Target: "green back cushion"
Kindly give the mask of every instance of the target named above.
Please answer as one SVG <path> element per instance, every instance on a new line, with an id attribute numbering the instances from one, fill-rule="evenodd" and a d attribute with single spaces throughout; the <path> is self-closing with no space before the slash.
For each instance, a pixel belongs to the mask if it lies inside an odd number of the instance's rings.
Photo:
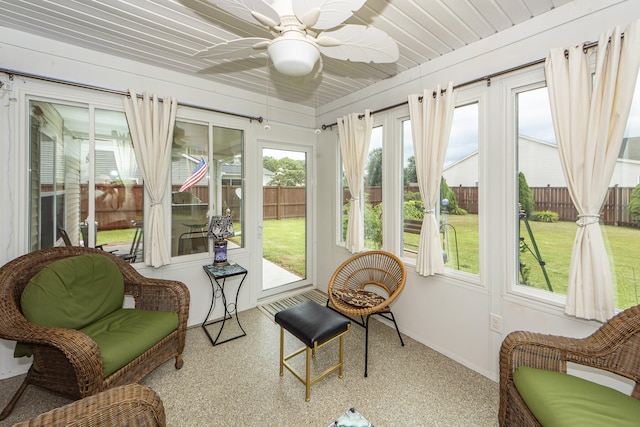
<path id="1" fill-rule="evenodd" d="M 524 366 L 519 366 L 514 373 L 513 379 L 519 393 L 533 414 L 543 426 L 636 426 L 640 425 L 640 401 L 616 390 L 570 375 L 562 373 L 537 369 Z"/>
<path id="2" fill-rule="evenodd" d="M 98 254 L 86 254 L 60 260 L 50 264 L 32 278 L 26 286 L 21 297 L 22 310 L 26 319 L 33 323 L 45 326 L 79 329 L 122 307 L 124 299 L 124 283 L 122 275 L 114 262 L 106 256 Z"/>

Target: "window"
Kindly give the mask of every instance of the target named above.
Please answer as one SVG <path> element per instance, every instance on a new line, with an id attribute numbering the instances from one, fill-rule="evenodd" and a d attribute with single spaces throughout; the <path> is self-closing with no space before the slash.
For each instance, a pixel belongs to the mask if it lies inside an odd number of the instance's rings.
<path id="1" fill-rule="evenodd" d="M 178 256 L 209 252 L 209 240 L 207 236 L 209 213 L 216 215 L 228 214 L 232 216 L 236 237 L 230 239 L 232 246 L 242 246 L 242 221 L 243 145 L 244 134 L 242 130 L 187 122 L 183 120 L 177 120 L 174 130 L 174 137 L 172 147 L 172 226 L 171 252 L 172 256 Z M 213 150 L 209 150 L 210 133 L 212 142 Z"/>
<path id="2" fill-rule="evenodd" d="M 363 208 L 365 248 L 372 249 L 382 249 L 382 203 L 383 155 L 382 145 L 383 137 L 383 126 L 377 126 L 372 129 L 372 131 L 363 179 L 364 197 Z M 342 190 L 341 213 L 342 225 L 341 242 L 345 242 L 346 236 L 349 210 L 352 196 L 346 178 L 343 164 L 341 161 L 341 186 Z"/>
<path id="3" fill-rule="evenodd" d="M 479 108 L 477 102 L 455 108 L 451 133 L 444 164 L 440 192 L 439 220 L 443 255 L 446 268 L 474 274 L 479 274 L 478 201 L 478 174 Z M 403 177 L 404 181 L 403 202 L 403 248 L 405 257 L 416 258 L 420 231 L 424 214 L 424 208 L 418 188 L 410 120 L 403 120 L 402 125 L 403 145 Z"/>
<path id="4" fill-rule="evenodd" d="M 518 208 L 514 210 L 519 218 L 518 256 L 519 260 L 519 285 L 563 295 L 567 293 L 568 274 L 576 228 L 577 212 L 569 195 L 558 152 L 551 116 L 547 87 L 520 90 L 516 95 L 517 122 Z M 633 191 L 638 188 L 638 177 L 640 169 L 640 89 L 637 84 L 632 108 L 620 153 L 600 215 L 600 222 L 610 262 L 617 308 L 623 309 L 640 303 L 640 275 L 637 268 L 637 260 L 640 253 L 640 230 L 637 225 L 640 217 L 634 217 Z M 640 190 L 636 190 L 636 198 L 640 204 Z"/>
<path id="5" fill-rule="evenodd" d="M 372 130 L 367 161 L 364 173 L 364 221 L 365 247 L 368 249 L 381 249 L 383 244 L 382 239 L 383 217 L 382 219 L 382 205 L 383 151 L 383 126 L 376 126 Z"/>
<path id="6" fill-rule="evenodd" d="M 422 221 L 424 214 L 424 208 L 421 198 L 418 185 L 415 161 L 415 157 L 410 120 L 402 120 L 403 170 L 403 248 L 404 256 L 415 259 L 417 252 Z"/>
<path id="7" fill-rule="evenodd" d="M 547 87 L 540 87 L 523 91 L 516 94 L 517 117 L 518 195 L 518 205 L 515 211 L 519 219 L 518 252 L 519 250 L 518 273 L 519 284 L 566 295 L 571 252 L 576 229 L 575 220 L 577 214 L 569 196 L 558 153 L 550 110 Z M 565 221 L 556 221 L 556 215 L 563 219 Z M 537 221 L 544 218 L 547 222 Z"/>
<path id="8" fill-rule="evenodd" d="M 144 212 L 143 207 L 144 191 L 142 174 L 138 166 L 124 112 L 96 109 L 95 114 L 96 131 L 94 155 L 95 196 L 94 200 L 95 218 L 94 225 L 96 233 L 94 241 L 105 249 L 120 254 L 128 254 L 132 256 L 129 260 L 136 262 L 142 261 L 143 250 L 142 233 Z M 81 223 L 81 234 L 84 241 L 91 241 L 86 220 Z M 89 154 L 88 141 L 84 141 L 84 148 Z"/>
<path id="9" fill-rule="evenodd" d="M 130 253 L 133 247 L 135 233 L 141 229 L 136 222 L 142 219 L 143 185 L 129 137 L 127 123 L 123 112 L 98 109 L 92 107 L 33 100 L 29 102 L 30 122 L 30 162 L 31 166 L 30 217 L 29 225 L 31 250 L 65 244 L 62 238 L 63 233 L 69 237 L 70 244 L 89 246 L 102 245 L 103 249 L 124 255 Z M 137 251 L 142 252 L 141 232 Z M 93 135 L 89 130 L 93 120 Z M 141 255 L 134 261 L 142 261 Z M 95 172 L 92 176 L 90 165 Z"/>
<path id="10" fill-rule="evenodd" d="M 62 236 L 68 237 L 69 244 L 103 248 L 132 262 L 143 262 L 144 184 L 141 170 L 137 163 L 124 111 L 95 107 L 91 104 L 73 104 L 63 101 L 52 102 L 33 99 L 29 101 L 30 146 L 29 243 L 31 250 L 67 244 Z M 172 146 L 171 189 L 171 255 L 176 256 L 209 252 L 210 243 L 206 234 L 210 215 L 228 214 L 232 216 L 236 237 L 230 239 L 230 248 L 243 246 L 242 233 L 243 204 L 242 197 L 244 177 L 243 162 L 244 130 L 215 126 L 206 121 L 207 112 L 186 110 L 185 114 L 206 117 L 198 123 L 181 118 L 176 121 Z M 187 188 L 180 189 L 201 160 L 206 164 L 206 174 Z"/>
<path id="11" fill-rule="evenodd" d="M 440 226 L 446 267 L 457 270 L 474 274 L 479 274 L 479 235 L 478 231 L 479 203 L 479 180 L 478 176 L 479 166 L 479 111 L 478 102 L 455 107 L 450 139 L 445 160 L 441 185 Z"/>
<path id="12" fill-rule="evenodd" d="M 211 162 L 209 158 L 209 126 L 202 124 L 195 124 L 177 120 L 174 129 L 174 136 L 172 146 L 172 186 L 171 190 L 172 212 L 172 224 L 171 255 L 176 256 L 197 253 L 207 253 L 209 249 L 209 240 L 207 236 L 208 227 L 209 195 L 209 178 Z"/>

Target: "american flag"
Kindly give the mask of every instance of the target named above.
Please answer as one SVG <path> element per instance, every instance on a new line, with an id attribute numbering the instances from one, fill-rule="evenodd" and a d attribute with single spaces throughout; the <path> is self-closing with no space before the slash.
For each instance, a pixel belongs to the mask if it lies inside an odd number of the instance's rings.
<path id="1" fill-rule="evenodd" d="M 203 157 L 196 166 L 192 173 L 185 181 L 179 190 L 180 193 L 186 191 L 200 181 L 205 177 L 208 170 L 208 166 Z"/>

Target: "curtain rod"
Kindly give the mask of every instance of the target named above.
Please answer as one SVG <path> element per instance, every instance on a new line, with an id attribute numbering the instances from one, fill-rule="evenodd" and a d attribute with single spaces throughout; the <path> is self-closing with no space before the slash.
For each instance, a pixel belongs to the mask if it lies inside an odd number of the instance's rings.
<path id="1" fill-rule="evenodd" d="M 544 63 L 547 58 L 543 58 L 506 69 L 464 82 L 453 86 L 453 90 L 459 89 L 479 82 L 486 81 L 489 87 L 491 83 L 491 79 L 499 76 Z M 371 114 L 381 113 L 395 108 L 400 106 L 407 105 L 409 101 L 404 101 L 399 103 L 381 108 L 372 112 Z M 583 51 L 586 51 L 598 45 L 598 41 L 588 42 L 583 44 Z M 322 130 L 336 126 L 337 122 L 330 124 L 323 124 L 321 127 Z M 364 117 L 364 115 L 358 115 L 360 119 Z M 565 55 L 568 55 L 568 50 L 565 50 Z M 624 39 L 624 33 L 620 36 Z M 433 92 L 434 97 L 437 95 Z M 445 92 L 444 88 L 441 92 Z"/>
<path id="2" fill-rule="evenodd" d="M 62 84 L 79 88 L 88 89 L 112 94 L 129 96 L 129 92 L 125 91 L 107 88 L 66 80 L 40 75 L 15 70 L 0 68 L 0 72 L 7 74 L 12 81 L 14 76 L 24 77 L 48 82 Z M 179 106 L 194 108 L 217 113 L 239 117 L 248 119 L 251 121 L 255 120 L 259 123 L 263 123 L 263 117 L 261 116 L 257 117 L 203 106 L 188 103 L 178 102 Z M 142 98 L 142 95 L 136 94 L 137 98 Z M 0 82 L 0 88 L 4 85 Z M 158 99 L 162 102 L 162 97 Z"/>
<path id="3" fill-rule="evenodd" d="M 544 63 L 545 59 L 541 59 L 523 64 L 503 70 L 471 80 L 453 86 L 453 91 L 479 82 L 486 81 L 489 87 L 491 83 L 491 79 L 498 76 L 543 63 Z M 404 101 L 393 105 L 384 107 L 373 111 L 371 114 L 381 113 L 395 108 L 400 106 L 407 105 L 409 101 Z M 324 124 L 321 126 L 322 130 L 336 126 L 337 122 L 330 124 Z M 364 118 L 363 114 L 357 117 Z M 435 98 L 436 93 L 434 90 L 433 94 Z M 441 92 L 445 92 L 444 88 Z M 422 99 L 422 95 L 418 98 Z"/>

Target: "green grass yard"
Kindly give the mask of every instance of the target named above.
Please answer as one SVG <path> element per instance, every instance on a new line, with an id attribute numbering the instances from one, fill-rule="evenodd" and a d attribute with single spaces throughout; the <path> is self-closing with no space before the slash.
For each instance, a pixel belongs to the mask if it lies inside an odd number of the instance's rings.
<path id="1" fill-rule="evenodd" d="M 640 267 L 637 262 L 640 251 L 640 229 L 623 227 L 603 226 L 602 229 L 609 253 L 615 287 L 616 307 L 625 308 L 640 303 Z M 566 295 L 569 267 L 573 242 L 577 227 L 574 222 L 545 223 L 530 221 L 533 236 L 537 244 L 554 292 Z M 266 220 L 263 225 L 264 257 L 293 273 L 301 277 L 305 277 L 305 219 L 287 219 L 285 220 Z M 456 268 L 455 237 L 457 236 L 460 270 L 474 274 L 479 272 L 477 215 L 449 215 L 448 222 L 456 229 L 449 228 L 448 239 L 449 268 Z M 530 252 L 521 253 L 521 260 L 525 265 L 527 286 L 548 290 L 540 265 Z M 129 242 L 133 239 L 134 228 L 124 230 L 102 231 L 98 233 L 98 243 Z M 418 234 L 404 233 L 405 244 L 418 245 Z M 525 238 L 524 242 L 533 249 L 528 233 L 521 220 L 521 235 Z"/>
<path id="2" fill-rule="evenodd" d="M 616 307 L 623 309 L 640 303 L 640 267 L 637 260 L 640 253 L 640 229 L 634 228 L 610 226 L 601 226 L 609 255 L 615 287 Z M 566 295 L 569 269 L 572 249 L 577 227 L 576 222 L 564 222 L 548 223 L 528 221 L 554 292 Z M 458 240 L 460 270 L 475 274 L 479 273 L 477 215 L 449 215 L 448 222 L 455 227 Z M 525 266 L 527 286 L 548 290 L 541 266 L 530 251 L 526 251 L 520 255 Z M 523 221 L 521 221 L 520 232 L 527 246 L 533 250 L 532 242 Z M 405 243 L 417 245 L 419 236 L 409 233 L 404 233 Z M 455 252 L 449 259 L 448 267 L 455 268 Z M 451 230 L 449 235 L 450 249 L 454 248 Z M 521 275 L 518 280 L 523 283 Z"/>
<path id="3" fill-rule="evenodd" d="M 296 275 L 300 277 L 306 277 L 306 267 L 305 263 L 306 251 L 305 225 L 306 221 L 304 218 L 296 218 L 292 219 L 272 220 L 265 220 L 263 223 L 263 257 Z"/>

